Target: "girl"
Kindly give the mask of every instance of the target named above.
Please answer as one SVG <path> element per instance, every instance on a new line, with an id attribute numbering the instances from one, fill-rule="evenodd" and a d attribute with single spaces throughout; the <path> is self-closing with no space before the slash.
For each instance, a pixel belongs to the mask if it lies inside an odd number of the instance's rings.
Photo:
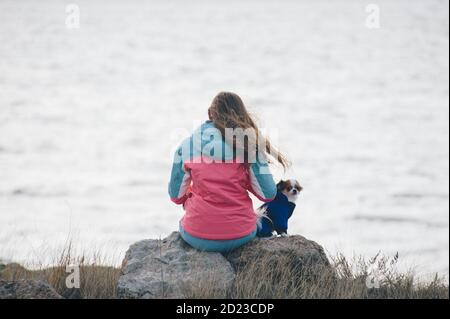
<path id="1" fill-rule="evenodd" d="M 180 223 L 179 228 L 182 238 L 193 247 L 203 251 L 228 252 L 252 240 L 256 235 L 257 221 L 249 191 L 262 201 L 269 202 L 276 196 L 277 189 L 268 166 L 270 157 L 279 162 L 285 169 L 288 165 L 286 158 L 270 144 L 268 140 L 262 135 L 239 96 L 233 93 L 221 92 L 214 99 L 208 111 L 209 120 L 204 123 L 188 138 L 182 142 L 175 154 L 169 186 L 170 199 L 177 204 L 182 204 L 186 212 Z M 226 134 L 228 129 L 241 129 L 248 133 L 247 141 Z M 251 156 L 253 148 L 257 155 L 255 159 Z"/>

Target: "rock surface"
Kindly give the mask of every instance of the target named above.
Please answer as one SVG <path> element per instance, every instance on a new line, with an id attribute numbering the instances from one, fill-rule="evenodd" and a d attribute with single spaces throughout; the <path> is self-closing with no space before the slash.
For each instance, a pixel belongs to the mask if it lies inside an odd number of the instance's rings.
<path id="1" fill-rule="evenodd" d="M 227 260 L 232 264 L 233 268 L 237 270 L 242 269 L 257 260 L 262 260 L 267 263 L 279 261 L 290 262 L 295 269 L 299 270 L 303 267 L 311 265 L 318 268 L 323 267 L 330 267 L 329 261 L 322 247 L 314 241 L 309 240 L 302 236 L 297 235 L 286 237 L 280 237 L 268 239 L 262 238 L 258 238 L 243 246 L 235 250 L 226 256 Z"/>
<path id="2" fill-rule="evenodd" d="M 123 272 L 118 282 L 118 298 L 140 298 L 144 299 L 163 298 L 179 298 L 190 297 L 192 288 L 200 285 L 212 287 L 211 296 L 225 298 L 228 290 L 232 285 L 235 273 L 230 263 L 219 253 L 200 252 L 192 248 L 183 241 L 178 232 L 173 232 L 170 236 L 162 240 L 147 240 L 141 241 L 131 246 L 126 254 L 123 264 Z"/>
<path id="3" fill-rule="evenodd" d="M 14 282 L 0 280 L 0 299 L 62 299 L 62 297 L 50 286 L 46 283 L 42 281 L 26 280 L 12 281 Z"/>
<path id="4" fill-rule="evenodd" d="M 192 248 L 183 241 L 178 232 L 173 232 L 170 236 L 162 240 L 147 240 L 141 241 L 131 246 L 126 255 L 123 265 L 123 272 L 118 283 L 118 298 L 176 298 L 195 297 L 190 292 L 198 290 L 198 287 L 209 287 L 206 295 L 218 298 L 226 298 L 235 278 L 237 273 L 256 261 L 263 261 L 265 265 L 278 264 L 282 263 L 284 272 L 286 266 L 295 274 L 302 275 L 304 269 L 323 269 L 322 267 L 332 268 L 322 247 L 316 243 L 298 235 L 284 238 L 262 239 L 256 239 L 244 246 L 226 255 L 198 251 Z M 201 297 L 205 296 L 204 289 Z M 305 267 L 310 265 L 314 267 Z"/>

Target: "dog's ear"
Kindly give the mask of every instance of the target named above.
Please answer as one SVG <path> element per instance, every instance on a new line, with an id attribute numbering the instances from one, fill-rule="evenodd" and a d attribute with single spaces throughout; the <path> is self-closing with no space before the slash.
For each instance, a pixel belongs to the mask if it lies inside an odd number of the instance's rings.
<path id="1" fill-rule="evenodd" d="M 280 180 L 276 186 L 277 186 L 277 190 L 280 191 L 284 189 L 286 185 L 286 181 Z"/>
<path id="2" fill-rule="evenodd" d="M 303 188 L 297 180 L 296 183 L 296 187 L 299 191 L 299 192 L 303 191 Z"/>

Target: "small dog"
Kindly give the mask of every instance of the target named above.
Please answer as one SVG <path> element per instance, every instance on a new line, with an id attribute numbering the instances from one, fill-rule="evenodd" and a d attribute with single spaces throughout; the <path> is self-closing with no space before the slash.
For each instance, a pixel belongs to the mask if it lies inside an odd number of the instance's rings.
<path id="1" fill-rule="evenodd" d="M 277 185 L 277 194 L 274 200 L 261 206 L 258 210 L 258 230 L 257 237 L 271 237 L 277 234 L 287 238 L 288 220 L 291 217 L 296 206 L 295 202 L 303 188 L 297 180 L 291 179 L 286 181 L 281 180 Z"/>

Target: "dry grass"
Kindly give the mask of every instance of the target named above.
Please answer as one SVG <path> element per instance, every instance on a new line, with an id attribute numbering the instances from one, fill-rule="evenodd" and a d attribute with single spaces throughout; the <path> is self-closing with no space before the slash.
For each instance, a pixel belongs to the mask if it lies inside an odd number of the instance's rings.
<path id="1" fill-rule="evenodd" d="M 185 298 L 231 298 L 236 299 L 245 298 L 256 299 L 263 298 L 304 299 L 321 298 L 345 299 L 356 298 L 393 298 L 400 299 L 423 298 L 432 298 L 449 299 L 448 283 L 443 279 L 437 276 L 432 280 L 425 283 L 416 281 L 412 272 L 400 273 L 396 270 L 397 256 L 391 259 L 380 256 L 367 260 L 360 258 L 349 261 L 342 255 L 332 258 L 331 267 L 319 267 L 315 265 L 304 265 L 300 268 L 294 267 L 295 263 L 288 255 L 283 259 L 257 259 L 243 269 L 239 269 L 231 290 L 225 292 L 217 286 L 218 280 L 213 272 L 208 280 L 196 280 L 185 287 Z M 46 281 L 62 295 L 67 298 L 117 298 L 117 282 L 120 275 L 121 269 L 107 266 L 106 259 L 97 254 L 89 258 L 83 257 L 74 257 L 70 244 L 68 249 L 63 251 L 53 267 L 38 267 L 38 270 L 28 270 L 17 264 L 11 264 L 0 270 L 0 279 L 7 280 L 30 279 L 38 279 Z M 67 289 L 65 282 L 67 276 L 66 265 L 80 265 L 81 289 Z M 378 288 L 370 288 L 372 275 L 376 279 L 375 286 L 378 282 Z"/>
<path id="2" fill-rule="evenodd" d="M 33 264 L 32 269 L 38 270 L 29 270 L 17 264 L 10 264 L 0 270 L 0 279 L 8 281 L 12 281 L 24 279 L 42 280 L 49 283 L 60 294 L 65 298 L 100 299 L 112 299 L 117 297 L 117 282 L 122 270 L 111 266 L 107 266 L 108 260 L 104 258 L 98 253 L 88 257 L 82 253 L 81 256 L 75 256 L 71 243 L 58 254 L 58 259 L 53 262 L 53 266 L 48 267 L 41 264 Z M 75 265 L 79 266 L 80 276 L 80 289 L 68 289 L 66 285 L 66 279 L 71 273 L 66 271 L 66 266 Z"/>
<path id="3" fill-rule="evenodd" d="M 431 282 L 421 283 L 416 281 L 412 272 L 400 273 L 395 269 L 399 258 L 395 257 L 392 259 L 380 256 L 376 256 L 368 261 L 361 257 L 350 262 L 342 255 L 333 258 L 331 268 L 306 265 L 302 270 L 285 266 L 293 263 L 288 257 L 275 261 L 271 258 L 269 263 L 265 259 L 256 260 L 238 273 L 234 286 L 230 294 L 231 298 L 277 298 L 287 299 L 291 298 L 300 299 L 365 299 L 369 298 L 382 299 L 393 299 L 430 298 L 449 299 L 449 288 L 445 281 L 437 276 Z"/>

